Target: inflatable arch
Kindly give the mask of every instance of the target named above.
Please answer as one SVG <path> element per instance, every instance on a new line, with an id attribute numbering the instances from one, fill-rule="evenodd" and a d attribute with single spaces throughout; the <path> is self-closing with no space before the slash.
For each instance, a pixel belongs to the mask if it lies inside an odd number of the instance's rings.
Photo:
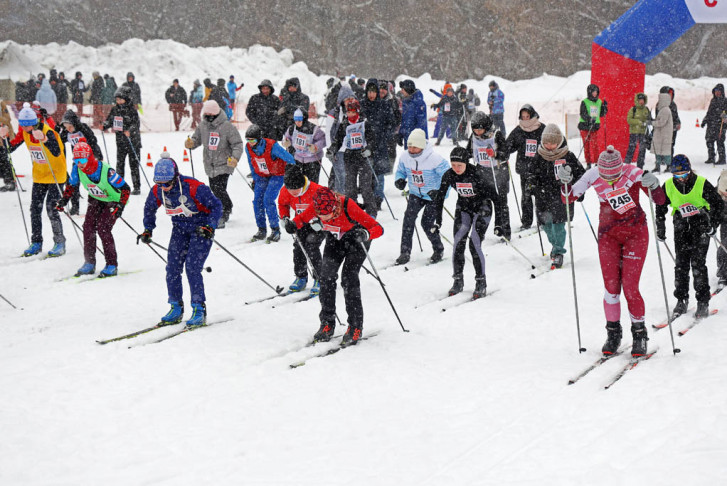
<path id="1" fill-rule="evenodd" d="M 727 23 L 727 0 L 641 0 L 596 37 L 592 44 L 592 68 L 591 82 L 599 86 L 602 99 L 607 100 L 609 110 L 598 136 L 599 150 L 604 150 L 606 143 L 614 145 L 624 155 L 628 145 L 628 126 L 626 122 L 627 111 L 633 106 L 634 94 L 644 90 L 645 64 L 664 50 L 697 23 Z"/>

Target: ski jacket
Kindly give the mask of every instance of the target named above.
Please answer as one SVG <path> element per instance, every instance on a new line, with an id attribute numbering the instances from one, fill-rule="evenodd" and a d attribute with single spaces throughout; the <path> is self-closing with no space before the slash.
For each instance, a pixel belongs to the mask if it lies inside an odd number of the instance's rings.
<path id="1" fill-rule="evenodd" d="M 203 144 L 203 162 L 206 175 L 210 178 L 225 174 L 230 174 L 234 173 L 234 167 L 228 166 L 228 158 L 233 157 L 239 161 L 242 157 L 244 145 L 240 133 L 227 118 L 225 112 L 221 111 L 211 123 L 203 117 L 191 138 L 194 144 L 192 150 Z"/>
<path id="2" fill-rule="evenodd" d="M 651 150 L 655 155 L 671 155 L 671 145 L 673 134 L 673 125 L 672 114 L 669 105 L 671 101 L 669 93 L 659 93 L 658 102 L 656 108 L 656 117 L 653 123 L 653 130 Z"/>
<path id="3" fill-rule="evenodd" d="M 289 127 L 283 138 L 291 145 L 287 149 L 294 157 L 296 161 L 304 163 L 317 163 L 322 159 L 326 145 L 326 138 L 325 134 L 320 128 L 309 121 L 306 113 L 304 113 L 303 125 L 299 128 L 294 124 Z"/>
<path id="4" fill-rule="evenodd" d="M 101 103 L 104 105 L 113 105 L 115 102 L 115 93 L 117 89 L 117 85 L 113 77 L 108 77 L 110 78 L 106 79 L 105 86 L 102 92 L 102 99 Z"/>
<path id="5" fill-rule="evenodd" d="M 404 148 L 407 149 L 407 142 L 409 135 L 414 129 L 419 128 L 423 130 L 428 139 L 427 114 L 427 108 L 422 95 L 421 91 L 417 89 L 414 93 L 409 96 L 402 99 L 402 119 L 399 133 L 402 137 L 404 142 Z"/>
<path id="6" fill-rule="evenodd" d="M 62 184 L 66 182 L 67 178 L 67 172 L 64 148 L 58 133 L 51 128 L 48 124 L 41 122 L 33 129 L 39 129 L 46 135 L 46 141 L 42 143 L 35 139 L 32 134 L 20 129 L 13 140 L 9 143 L 10 152 L 14 152 L 19 146 L 25 143 L 30 153 L 30 157 L 32 164 L 33 183 L 52 184 Z"/>
<path id="7" fill-rule="evenodd" d="M 112 129 L 116 136 L 116 143 L 127 143 L 126 138 L 125 131 L 129 131 L 131 141 L 135 147 L 141 148 L 140 121 L 138 113 L 134 105 L 130 105 L 128 101 L 123 104 L 115 104 L 111 109 L 103 125 L 103 130 Z M 140 156 L 138 152 L 136 156 Z"/>
<path id="8" fill-rule="evenodd" d="M 313 207 L 312 198 L 322 186 L 312 181 L 306 180 L 306 184 L 300 194 L 296 197 L 292 196 L 287 187 L 283 186 L 278 197 L 278 212 L 281 219 L 290 217 L 290 211 L 293 211 L 294 217 L 305 212 L 308 208 Z"/>
<path id="9" fill-rule="evenodd" d="M 97 169 L 91 174 L 86 174 L 82 172 L 74 160 L 70 173 L 70 177 L 63 194 L 64 199 L 69 200 L 73 194 L 77 191 L 81 183 L 86 187 L 89 196 L 103 202 L 118 202 L 126 206 L 130 193 L 130 188 L 121 176 L 117 174 L 113 168 L 101 161 L 89 160 L 90 163 L 97 162 Z"/>
<path id="10" fill-rule="evenodd" d="M 253 180 L 262 177 L 283 176 L 285 172 L 285 164 L 296 164 L 292 155 L 280 145 L 272 139 L 262 139 L 252 148 L 249 143 L 245 143 L 245 150 L 248 160 L 250 169 L 253 174 Z"/>
<path id="11" fill-rule="evenodd" d="M 701 233 L 710 226 L 716 229 L 721 223 L 724 216 L 724 202 L 713 185 L 706 178 L 691 172 L 684 184 L 674 182 L 673 178 L 669 179 L 662 185 L 665 195 L 665 202 L 656 206 L 656 222 L 658 230 L 665 230 L 665 221 L 667 212 L 672 209 L 673 228 L 675 234 L 688 231 L 697 231 Z"/>
<path id="12" fill-rule="evenodd" d="M 102 95 L 104 87 L 104 79 L 100 76 L 94 77 L 90 88 L 91 92 L 89 99 L 90 104 L 102 104 Z"/>
<path id="13" fill-rule="evenodd" d="M 265 138 L 270 138 L 276 140 L 280 138 L 279 134 L 283 132 L 281 126 L 282 122 L 280 117 L 277 113 L 280 107 L 281 102 L 279 98 L 273 94 L 275 89 L 271 87 L 271 94 L 266 96 L 261 93 L 256 94 L 251 97 L 246 108 L 246 115 L 252 123 L 258 125 L 261 129 Z"/>
<path id="14" fill-rule="evenodd" d="M 505 97 L 503 92 L 496 86 L 495 90 L 489 91 L 487 98 L 487 102 L 489 107 L 492 114 L 500 114 L 504 113 L 504 101 Z"/>
<path id="15" fill-rule="evenodd" d="M 167 103 L 171 105 L 175 104 L 186 105 L 187 101 L 187 95 L 186 90 L 180 86 L 176 87 L 176 88 L 172 85 L 166 90 L 165 95 L 165 99 Z"/>
<path id="16" fill-rule="evenodd" d="M 444 95 L 432 108 L 439 110 L 440 115 L 445 118 L 453 118 L 457 119 L 461 118 L 462 114 L 462 105 L 456 96 L 448 96 Z"/>
<path id="17" fill-rule="evenodd" d="M 568 151 L 563 158 L 552 161 L 547 160 L 538 153 L 531 167 L 531 178 L 536 205 L 538 221 L 542 224 L 551 223 L 563 223 L 567 221 L 567 214 L 565 205 L 561 197 L 561 191 L 562 185 L 557 175 L 558 168 L 563 165 L 571 167 L 574 180 L 580 179 L 586 171 L 573 153 Z M 571 203 L 571 220 L 573 217 L 573 203 Z M 568 146 L 565 139 L 560 147 Z"/>
<path id="18" fill-rule="evenodd" d="M 457 192 L 458 196 L 456 207 L 457 209 L 471 214 L 475 214 L 481 211 L 488 200 L 491 201 L 497 197 L 495 191 L 487 183 L 485 169 L 480 166 L 476 166 L 468 163 L 464 173 L 460 175 L 456 174 L 453 169 L 448 169 L 444 174 L 439 188 L 434 200 L 437 205 L 437 224 L 441 225 L 444 200 L 450 188 L 452 188 Z"/>
<path id="19" fill-rule="evenodd" d="M 701 128 L 707 127 L 706 136 L 707 139 L 717 139 L 721 133 L 723 136 L 727 128 L 727 120 L 723 121 L 723 116 L 727 115 L 727 98 L 725 98 L 724 84 L 717 84 L 712 91 L 713 97 L 710 102 L 707 112 L 704 117 L 701 124 Z M 721 93 L 720 97 L 715 94 L 718 89 Z"/>
<path id="20" fill-rule="evenodd" d="M 516 126 L 510 133 L 507 139 L 507 151 L 508 155 L 514 152 L 517 152 L 515 169 L 517 173 L 526 176 L 530 173 L 530 166 L 534 161 L 537 154 L 537 148 L 540 144 L 542 134 L 545 128 L 545 124 L 541 123 L 536 129 L 529 132 L 525 131 L 520 125 Z"/>
<path id="21" fill-rule="evenodd" d="M 646 133 L 647 127 L 647 122 L 652 121 L 652 117 L 651 112 L 647 105 L 648 99 L 644 93 L 637 93 L 634 97 L 634 105 L 628 112 L 626 120 L 629 127 L 629 134 L 638 134 L 642 135 Z M 638 100 L 639 96 L 644 96 L 645 102 L 643 106 L 639 105 Z"/>
<path id="22" fill-rule="evenodd" d="M 369 234 L 369 239 L 372 240 L 382 236 L 384 231 L 382 226 L 376 220 L 361 209 L 354 200 L 339 194 L 335 194 L 341 207 L 337 216 L 325 222 L 321 221 L 323 231 L 327 231 L 332 237 L 338 240 L 344 240 L 351 230 L 358 227 L 366 229 Z M 307 209 L 293 219 L 293 221 L 298 229 L 302 228 L 304 224 L 310 223 L 317 215 L 312 204 Z"/>
<path id="23" fill-rule="evenodd" d="M 66 130 L 64 123 L 60 123 L 60 135 L 62 143 L 69 143 L 71 149 L 69 153 L 72 153 L 74 147 L 83 137 L 91 148 L 97 160 L 103 160 L 103 154 L 101 150 L 96 137 L 92 129 L 86 124 L 81 122 L 77 114 L 72 110 L 67 110 L 63 117 L 63 121 L 69 121 L 73 126 L 75 131 L 71 132 Z"/>
<path id="24" fill-rule="evenodd" d="M 131 88 L 131 102 L 134 108 L 142 104 L 141 94 L 141 90 L 139 84 L 135 81 L 135 77 L 133 73 L 129 72 L 126 77 L 127 81 L 121 85 Z M 131 77 L 131 81 L 127 80 Z"/>
<path id="25" fill-rule="evenodd" d="M 222 203 L 212 192 L 210 188 L 199 181 L 190 177 L 179 175 L 177 181 L 169 192 L 164 192 L 160 185 L 154 185 L 147 197 L 144 207 L 144 215 L 143 222 L 145 230 L 153 230 L 156 226 L 156 213 L 159 207 L 164 205 L 166 213 L 171 217 L 173 225 L 177 225 L 184 228 L 193 229 L 200 226 L 208 225 L 215 229 L 222 215 Z M 180 202 L 180 195 L 185 195 L 184 203 Z"/>
<path id="26" fill-rule="evenodd" d="M 70 85 L 72 97 L 72 103 L 79 104 L 83 103 L 84 99 L 84 93 L 89 90 L 82 79 L 76 78 L 70 81 Z"/>
<path id="27" fill-rule="evenodd" d="M 443 175 L 450 169 L 450 165 L 446 159 L 433 150 L 432 146 L 428 145 L 417 157 L 414 157 L 406 151 L 401 154 L 395 175 L 395 180 L 402 179 L 406 179 L 409 186 L 409 190 L 410 196 L 414 196 L 428 201 L 432 200 L 428 193 L 434 190 L 438 190 L 441 185 Z"/>
<path id="28" fill-rule="evenodd" d="M 598 98 L 601 89 L 595 84 L 590 84 L 587 88 L 587 97 L 581 101 L 579 110 L 580 116 L 578 127 L 579 130 L 594 132 L 600 130 L 600 119 L 606 115 L 608 110 L 606 102 Z M 594 90 L 597 92 L 595 97 L 591 94 Z"/>
<path id="29" fill-rule="evenodd" d="M 56 113 L 57 105 L 57 98 L 56 94 L 52 89 L 48 80 L 43 78 L 42 84 L 40 90 L 36 93 L 35 100 L 39 102 L 41 108 L 45 109 L 47 113 L 51 115 Z"/>

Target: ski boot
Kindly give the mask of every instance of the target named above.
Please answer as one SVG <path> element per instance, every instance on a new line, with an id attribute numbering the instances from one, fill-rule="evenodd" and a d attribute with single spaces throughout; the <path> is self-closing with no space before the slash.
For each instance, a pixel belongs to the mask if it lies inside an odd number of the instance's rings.
<path id="1" fill-rule="evenodd" d="M 179 302 L 171 302 L 171 309 L 166 315 L 162 317 L 160 321 L 160 325 L 170 325 L 180 323 L 183 317 L 184 309 L 183 303 Z"/>
<path id="2" fill-rule="evenodd" d="M 99 278 L 103 278 L 112 277 L 117 275 L 117 267 L 114 265 L 106 265 L 100 272 L 98 276 Z"/>
<path id="3" fill-rule="evenodd" d="M 51 250 L 47 253 L 48 257 L 58 257 L 63 255 L 66 253 L 65 244 L 66 243 L 56 243 Z"/>
<path id="4" fill-rule="evenodd" d="M 453 286 L 449 289 L 448 293 L 449 297 L 457 294 L 463 291 L 464 286 L 463 277 L 462 275 L 455 275 L 454 277 L 454 281 Z"/>
<path id="5" fill-rule="evenodd" d="M 186 322 L 186 327 L 193 327 L 202 326 L 206 325 L 206 307 L 204 303 L 192 303 L 192 315 L 190 319 Z"/>
<path id="6" fill-rule="evenodd" d="M 429 261 L 431 264 L 435 264 L 443 260 L 443 254 L 444 250 L 442 249 L 440 250 L 435 250 L 431 257 L 430 257 Z"/>
<path id="7" fill-rule="evenodd" d="M 678 301 L 672 313 L 672 319 L 675 319 L 680 316 L 686 313 L 688 309 L 688 300 L 684 299 L 678 299 Z"/>
<path id="8" fill-rule="evenodd" d="M 11 182 L 7 182 L 1 187 L 0 188 L 0 192 L 8 192 L 15 191 L 16 189 L 16 185 L 14 181 L 9 181 Z"/>
<path id="9" fill-rule="evenodd" d="M 279 242 L 281 237 L 281 232 L 279 227 L 277 228 L 271 228 L 271 234 L 267 237 L 266 242 L 266 243 Z"/>
<path id="10" fill-rule="evenodd" d="M 342 347 L 346 347 L 352 345 L 356 345 L 361 338 L 362 334 L 362 328 L 349 325 L 347 330 L 342 339 L 341 344 Z"/>
<path id="11" fill-rule="evenodd" d="M 621 343 L 622 335 L 622 328 L 619 321 L 607 321 L 606 330 L 607 328 L 607 340 L 602 349 L 602 353 L 605 355 L 612 355 L 616 353 Z"/>
<path id="12" fill-rule="evenodd" d="M 33 243 L 24 251 L 22 256 L 27 257 L 32 256 L 38 254 L 42 251 L 42 244 L 40 243 Z"/>
<path id="13" fill-rule="evenodd" d="M 252 242 L 264 240 L 266 236 L 267 232 L 267 228 L 258 228 L 258 232 L 254 235 L 253 236 L 250 241 Z"/>
<path id="14" fill-rule="evenodd" d="M 475 290 L 474 290 L 472 299 L 475 300 L 486 296 L 486 281 L 485 277 L 477 277 L 476 280 Z"/>
<path id="15" fill-rule="evenodd" d="M 216 229 L 224 229 L 226 224 L 225 221 L 224 217 L 223 217 L 219 219 L 218 224 Z"/>
<path id="16" fill-rule="evenodd" d="M 408 263 L 410 260 L 410 254 L 408 253 L 401 253 L 399 257 L 395 260 L 395 265 L 402 265 Z"/>
<path id="17" fill-rule="evenodd" d="M 289 287 L 290 292 L 299 292 L 305 289 L 307 285 L 307 281 L 308 281 L 307 277 L 297 277 L 294 281 Z"/>
<path id="18" fill-rule="evenodd" d="M 313 338 L 313 342 L 328 342 L 333 336 L 335 328 L 335 324 L 330 324 L 322 323 L 319 329 L 315 334 Z"/>
<path id="19" fill-rule="evenodd" d="M 95 271 L 95 264 L 87 262 L 86 262 L 82 265 L 83 266 L 79 268 L 74 276 L 77 277 L 84 275 L 90 275 L 94 273 Z"/>
<path id="20" fill-rule="evenodd" d="M 647 343 L 648 339 L 647 332 L 644 322 L 634 322 L 631 329 L 633 338 L 632 351 L 631 350 L 632 357 L 640 357 L 646 355 L 647 351 Z"/>
<path id="21" fill-rule="evenodd" d="M 701 319 L 705 318 L 709 316 L 709 302 L 698 302 L 697 305 L 697 309 L 694 316 L 697 319 Z"/>
<path id="22" fill-rule="evenodd" d="M 132 189 L 131 195 L 140 195 L 141 193 L 141 192 L 140 188 L 136 187 Z"/>
<path id="23" fill-rule="evenodd" d="M 551 261 L 552 259 L 552 265 L 551 265 L 553 269 L 557 269 L 562 267 L 564 259 L 564 256 L 561 254 L 557 254 L 552 256 Z"/>
<path id="24" fill-rule="evenodd" d="M 314 283 L 310 291 L 310 296 L 315 297 L 313 296 L 318 296 L 320 293 L 320 284 L 319 280 L 314 280 Z"/>

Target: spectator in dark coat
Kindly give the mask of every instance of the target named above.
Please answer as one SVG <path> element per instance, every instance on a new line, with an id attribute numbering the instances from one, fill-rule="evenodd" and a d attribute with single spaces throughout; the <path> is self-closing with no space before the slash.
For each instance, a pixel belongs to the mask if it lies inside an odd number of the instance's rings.
<path id="1" fill-rule="evenodd" d="M 66 110 L 68 97 L 68 93 L 66 84 L 60 82 L 57 74 L 55 70 L 51 70 L 51 72 L 49 80 L 51 88 L 54 92 L 56 94 L 57 106 L 56 112 L 54 113 L 53 118 L 56 122 L 56 124 L 60 124 L 61 120 Z"/>
<path id="2" fill-rule="evenodd" d="M 253 124 L 257 125 L 261 128 L 264 138 L 276 140 L 280 139 L 282 134 L 278 113 L 281 103 L 280 99 L 276 96 L 274 96 L 275 90 L 270 80 L 265 79 L 258 85 L 259 93 L 251 96 L 246 109 L 246 116 Z"/>
<path id="3" fill-rule="evenodd" d="M 341 87 L 341 82 L 332 77 L 327 80 L 327 90 L 325 96 L 325 104 L 326 112 L 330 112 L 330 111 L 335 109 L 337 103 L 337 99 L 338 93 Z"/>
<path id="4" fill-rule="evenodd" d="M 717 84 L 712 91 L 713 97 L 708 108 L 708 110 L 701 123 L 702 128 L 707 127 L 706 134 L 706 141 L 708 149 L 708 160 L 704 163 L 714 163 L 718 165 L 725 165 L 725 133 L 727 130 L 727 101 L 723 84 Z M 717 151 L 719 158 L 715 163 L 715 143 L 717 146 Z"/>
<path id="5" fill-rule="evenodd" d="M 219 105 L 221 110 L 225 111 L 227 115 L 227 111 L 229 102 L 229 95 L 226 88 L 224 79 L 219 78 L 217 84 L 218 85 L 212 85 L 209 93 L 208 100 L 213 100 Z"/>
<path id="6" fill-rule="evenodd" d="M 390 169 L 392 170 L 396 161 L 396 152 L 397 138 L 402 119 L 400 100 L 393 95 L 393 84 L 385 80 L 381 80 L 379 83 L 379 97 L 385 102 L 390 104 L 394 118 L 394 125 L 392 131 L 389 135 L 387 142 Z"/>
<path id="7" fill-rule="evenodd" d="M 72 103 L 76 104 L 77 112 L 80 118 L 83 115 L 84 93 L 89 89 L 85 84 L 82 78 L 82 72 L 76 72 L 75 77 L 70 83 L 71 92 L 72 96 Z"/>
<path id="8" fill-rule="evenodd" d="M 109 76 L 108 74 L 104 74 L 105 84 L 104 88 L 102 92 L 102 103 L 103 115 L 104 121 L 109 113 L 115 102 L 115 93 L 118 87 L 115 81 L 114 77 Z"/>
<path id="9" fill-rule="evenodd" d="M 182 118 L 183 117 L 187 101 L 187 92 L 179 84 L 178 79 L 174 79 L 172 84 L 165 93 L 165 99 L 169 105 L 169 109 L 173 116 L 173 121 L 175 126 L 175 130 L 179 131 Z"/>
<path id="10" fill-rule="evenodd" d="M 405 148 L 410 132 L 417 128 L 422 129 L 428 139 L 427 114 L 427 108 L 422 95 L 421 91 L 417 89 L 413 80 L 406 79 L 400 82 L 399 85 L 402 95 L 402 120 L 397 143 Z"/>
<path id="11" fill-rule="evenodd" d="M 387 144 L 395 125 L 395 118 L 391 103 L 386 102 L 379 97 L 379 84 L 377 79 L 371 78 L 366 82 L 365 89 L 366 95 L 361 103 L 361 115 L 371 123 L 373 136 L 376 140 L 370 159 L 373 165 L 375 180 L 375 198 L 377 210 L 380 210 L 384 197 L 384 176 L 392 171 L 389 161 Z"/>
<path id="12" fill-rule="evenodd" d="M 281 105 L 277 112 L 282 118 L 282 129 L 281 133 L 285 131 L 289 126 L 293 124 L 293 119 L 295 111 L 299 108 L 307 113 L 310 107 L 310 102 L 309 97 L 302 92 L 299 79 L 296 76 L 287 80 L 281 94 Z"/>
<path id="13" fill-rule="evenodd" d="M 93 116 L 92 128 L 100 128 L 103 122 L 102 94 L 105 84 L 103 79 L 98 71 L 94 71 L 92 74 L 93 79 L 91 87 L 91 92 L 89 100 L 93 106 L 92 110 Z"/>
<path id="14" fill-rule="evenodd" d="M 671 98 L 671 102 L 669 107 L 672 113 L 673 125 L 673 132 L 671 150 L 671 154 L 673 158 L 674 155 L 674 147 L 677 133 L 681 127 L 681 122 L 679 117 L 677 105 L 674 101 L 675 92 L 674 89 L 668 86 L 665 86 L 660 89 L 660 93 L 669 93 Z"/>
<path id="15" fill-rule="evenodd" d="M 463 108 L 456 95 L 452 86 L 448 83 L 445 90 L 445 94 L 438 103 L 432 105 L 432 109 L 438 109 L 442 116 L 442 123 L 437 140 L 435 145 L 439 145 L 445 134 L 449 130 L 454 145 L 459 147 L 458 140 L 458 126 L 462 120 Z"/>
<path id="16" fill-rule="evenodd" d="M 121 85 L 130 88 L 131 98 L 131 103 L 138 111 L 142 111 L 140 109 L 142 104 L 141 91 L 139 84 L 135 80 L 135 76 L 132 72 L 128 72 L 126 78 L 126 82 Z"/>

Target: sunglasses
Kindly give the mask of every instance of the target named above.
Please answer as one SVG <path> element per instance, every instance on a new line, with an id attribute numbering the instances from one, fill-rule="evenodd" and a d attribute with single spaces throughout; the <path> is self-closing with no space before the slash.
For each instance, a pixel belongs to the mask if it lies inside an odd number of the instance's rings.
<path id="1" fill-rule="evenodd" d="M 157 184 L 163 187 L 172 187 L 174 183 L 174 179 L 172 179 L 172 180 L 164 182 L 158 182 Z"/>
<path id="2" fill-rule="evenodd" d="M 674 173 L 673 176 L 674 178 L 681 179 L 688 177 L 689 173 L 690 172 L 685 172 L 681 173 Z"/>

